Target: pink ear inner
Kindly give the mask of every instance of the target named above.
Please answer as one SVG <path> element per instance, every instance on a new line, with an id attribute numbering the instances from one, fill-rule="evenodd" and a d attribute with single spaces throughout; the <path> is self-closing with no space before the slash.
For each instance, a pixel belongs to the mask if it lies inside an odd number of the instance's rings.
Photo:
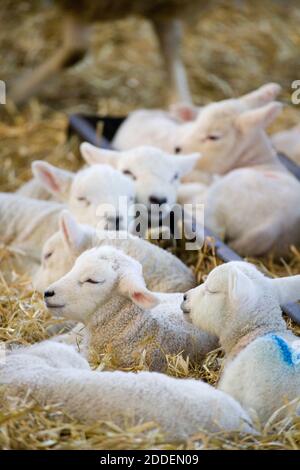
<path id="1" fill-rule="evenodd" d="M 147 298 L 143 293 L 139 292 L 134 292 L 132 295 L 132 299 L 138 302 L 142 302 L 146 300 L 147 302 Z"/>
<path id="2" fill-rule="evenodd" d="M 64 220 L 62 220 L 62 227 L 63 233 L 65 237 L 68 244 L 70 245 L 70 240 L 69 233 L 68 231 Z"/>
<path id="3" fill-rule="evenodd" d="M 183 107 L 179 110 L 179 114 L 182 121 L 190 121 L 194 120 L 195 116 L 195 111 L 192 109 L 187 107 Z"/>
<path id="4" fill-rule="evenodd" d="M 48 185 L 49 186 L 55 191 L 59 192 L 60 190 L 60 188 L 52 174 L 47 171 L 44 171 L 43 169 L 43 176 L 45 179 Z"/>

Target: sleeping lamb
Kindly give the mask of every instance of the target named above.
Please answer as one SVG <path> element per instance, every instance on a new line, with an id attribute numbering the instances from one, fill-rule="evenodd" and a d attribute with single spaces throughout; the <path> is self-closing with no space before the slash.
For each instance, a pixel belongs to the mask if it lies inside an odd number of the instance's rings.
<path id="1" fill-rule="evenodd" d="M 282 412 L 289 409 L 283 406 L 294 400 L 300 399 L 300 339 L 287 329 L 280 306 L 288 302 L 300 300 L 300 275 L 275 279 L 267 278 L 252 265 L 244 262 L 231 262 L 213 269 L 204 284 L 186 293 L 182 307 L 183 311 L 190 316 L 193 324 L 205 331 L 218 336 L 226 354 L 225 363 L 218 388 L 233 396 L 248 411 L 254 410 L 264 424 L 275 411 L 283 407 Z"/>
<path id="2" fill-rule="evenodd" d="M 195 286 L 195 277 L 190 269 L 175 256 L 163 249 L 142 239 L 121 231 L 117 232 L 98 230 L 90 226 L 78 224 L 74 217 L 67 211 L 62 211 L 59 220 L 59 231 L 52 235 L 46 242 L 42 250 L 41 265 L 34 277 L 34 284 L 37 289 L 42 292 L 52 283 L 67 273 L 72 267 L 77 257 L 86 250 L 96 246 L 110 245 L 120 249 L 140 262 L 143 267 L 143 273 L 147 287 L 151 290 L 163 292 L 183 292 Z"/>
<path id="3" fill-rule="evenodd" d="M 107 165 L 95 165 L 92 169 L 88 168 L 75 174 L 54 167 L 44 162 L 33 162 L 33 169 L 36 175 L 44 185 L 64 202 L 79 222 L 90 224 L 101 229 L 115 229 L 127 228 L 130 222 L 130 206 L 134 203 L 135 193 L 132 181 L 121 173 Z M 40 200 L 24 197 L 18 194 L 0 193 L 0 239 L 4 244 L 9 245 L 21 252 L 28 258 L 36 262 L 40 261 L 41 251 L 44 243 L 51 235 L 57 231 L 59 214 L 66 206 L 57 202 Z"/>
<path id="4" fill-rule="evenodd" d="M 100 229 L 128 229 L 129 207 L 134 203 L 135 197 L 135 192 L 133 182 L 127 177 L 117 170 L 108 165 L 96 165 L 92 168 L 85 168 L 76 173 L 60 169 L 46 162 L 40 161 L 35 161 L 32 165 L 33 174 L 40 183 L 61 202 L 65 203 L 80 223 L 84 223 L 96 226 Z"/>
<path id="5" fill-rule="evenodd" d="M 114 361 L 121 367 L 132 367 L 138 364 L 144 351 L 147 365 L 152 370 L 160 371 L 166 368 L 166 354 L 174 355 L 182 352 L 192 360 L 202 359 L 205 354 L 215 348 L 217 344 L 215 337 L 201 332 L 185 321 L 180 308 L 182 294 L 154 294 L 146 288 L 141 264 L 114 247 L 107 246 L 89 250 L 80 255 L 71 271 L 58 281 L 48 287 L 44 295 L 47 308 L 56 315 L 84 323 L 86 327 L 83 331 L 83 351 L 86 356 L 92 358 L 106 352 L 112 353 Z"/>

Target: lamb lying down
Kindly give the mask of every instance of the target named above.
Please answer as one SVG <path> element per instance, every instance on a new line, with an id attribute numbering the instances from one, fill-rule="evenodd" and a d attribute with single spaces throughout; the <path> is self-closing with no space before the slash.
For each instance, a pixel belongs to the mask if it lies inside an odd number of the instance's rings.
<path id="1" fill-rule="evenodd" d="M 72 267 L 77 257 L 86 250 L 96 246 L 110 245 L 119 248 L 142 264 L 143 268 L 143 273 L 147 286 L 150 290 L 162 292 L 183 292 L 195 286 L 195 277 L 191 270 L 175 256 L 159 247 L 126 232 L 100 231 L 95 229 L 90 226 L 78 224 L 73 216 L 67 211 L 62 211 L 59 222 L 59 231 L 49 238 L 43 247 L 41 265 L 34 277 L 34 284 L 36 289 L 42 292 L 52 283 L 66 274 Z"/>
<path id="2" fill-rule="evenodd" d="M 87 362 L 72 347 L 53 342 L 47 341 L 30 347 L 18 349 L 8 354 L 6 364 L 0 366 L 0 385 L 7 385 L 7 393 L 13 396 L 27 396 L 29 389 L 34 399 L 43 405 L 62 403 L 62 410 L 73 418 L 90 423 L 104 420 L 113 421 L 120 425 L 126 422 L 140 423 L 153 422 L 159 426 L 169 440 L 184 440 L 198 432 L 239 431 L 252 434 L 253 430 L 250 419 L 242 408 L 233 398 L 201 381 L 177 379 L 156 373 L 142 372 L 137 374 L 122 372 L 101 372 L 91 371 Z"/>
<path id="3" fill-rule="evenodd" d="M 247 411 L 254 410 L 264 424 L 276 410 L 293 400 L 300 398 L 300 339 L 288 330 L 283 319 L 280 306 L 288 302 L 300 300 L 300 275 L 275 279 L 268 279 L 252 265 L 244 262 L 231 262 L 213 269 L 204 284 L 188 292 L 182 305 L 183 311 L 189 314 L 194 325 L 209 333 L 217 335 L 226 353 L 225 364 L 218 388 L 236 398 Z"/>
<path id="4" fill-rule="evenodd" d="M 140 230 L 142 237 L 147 232 L 150 220 L 152 229 L 156 229 L 160 226 L 170 227 L 170 213 L 173 209 L 174 217 L 174 231 L 183 224 L 187 234 L 191 233 L 194 235 L 190 218 L 186 216 L 182 221 L 183 209 L 175 204 L 178 202 L 178 194 L 181 186 L 180 182 L 184 176 L 190 173 L 201 157 L 199 153 L 174 157 L 174 153 L 170 154 L 156 147 L 148 146 L 144 145 L 124 152 L 99 148 L 86 142 L 81 145 L 80 149 L 83 157 L 89 165 L 108 164 L 129 177 L 133 181 L 136 197 L 136 201 L 139 205 L 139 209 L 142 226 Z M 200 233 L 199 238 L 202 242 L 202 237 Z M 151 209 L 151 220 L 149 217 Z"/>
<path id="5" fill-rule="evenodd" d="M 173 355 L 183 353 L 194 361 L 203 359 L 205 354 L 217 347 L 216 337 L 199 331 L 185 320 L 180 308 L 182 294 L 159 294 L 150 292 L 146 287 L 140 263 L 115 248 L 107 246 L 89 250 L 80 255 L 71 271 L 48 288 L 44 295 L 47 308 L 54 314 L 86 324 L 83 333 L 83 354 L 92 359 L 99 358 L 100 354 L 107 352 L 111 353 L 115 363 L 124 368 L 138 365 L 145 350 L 145 361 L 151 370 L 162 371 L 167 365 L 166 354 Z"/>
<path id="6" fill-rule="evenodd" d="M 203 151 L 203 158 L 199 160 L 198 167 L 214 173 L 224 174 L 205 191 L 205 224 L 214 234 L 225 241 L 242 256 L 260 256 L 272 252 L 278 257 L 288 254 L 291 245 L 300 245 L 300 182 L 282 166 L 265 131 L 266 127 L 275 119 L 282 108 L 281 103 L 272 102 L 265 106 L 245 111 L 238 100 L 230 100 L 207 106 L 198 118 L 198 135 L 212 135 L 214 139 L 204 139 L 200 147 L 199 141 L 196 148 Z M 192 138 L 188 138 L 181 143 L 183 152 L 193 151 Z M 193 189 L 190 185 L 190 200 L 194 202 L 199 200 L 197 185 L 195 185 L 195 199 L 191 195 Z M 204 201 L 200 191 L 200 202 Z"/>
<path id="7" fill-rule="evenodd" d="M 191 138 L 190 146 L 196 151 L 202 151 L 202 147 L 205 141 L 201 132 L 202 123 L 198 122 L 205 107 L 198 108 L 192 105 L 184 105 L 178 104 L 170 113 L 159 110 L 141 110 L 133 111 L 119 128 L 112 142 L 114 148 L 121 150 L 128 150 L 141 145 L 151 145 L 156 146 L 167 152 L 180 152 L 179 141 Z M 272 83 L 268 83 L 253 91 L 237 99 L 244 109 L 250 109 L 264 105 L 275 99 L 281 90 L 280 84 Z M 224 103 L 231 101 L 227 100 L 222 102 Z"/>
<path id="8" fill-rule="evenodd" d="M 91 168 L 85 168 L 76 173 L 60 169 L 43 161 L 33 161 L 32 168 L 34 178 L 30 187 L 34 189 L 32 194 L 30 190 L 25 192 L 33 197 L 41 194 L 37 190 L 38 185 L 52 195 L 54 199 L 65 204 L 76 217 L 79 222 L 88 224 L 104 229 L 121 229 L 126 230 L 131 219 L 129 212 L 130 206 L 134 203 L 135 197 L 135 192 L 133 182 L 127 177 L 120 172 L 107 165 L 96 165 Z"/>

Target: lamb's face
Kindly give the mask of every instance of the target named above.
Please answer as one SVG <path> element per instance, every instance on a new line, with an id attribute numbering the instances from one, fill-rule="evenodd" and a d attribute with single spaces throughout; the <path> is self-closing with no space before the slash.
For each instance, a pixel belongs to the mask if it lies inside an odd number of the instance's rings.
<path id="1" fill-rule="evenodd" d="M 236 118 L 241 111 L 241 107 L 238 100 L 227 100 L 222 102 L 214 103 L 203 108 L 196 120 L 186 126 L 186 130 L 175 144 L 174 149 L 181 153 L 200 152 L 203 156 L 198 165 L 198 168 L 211 173 L 217 173 L 222 174 L 227 172 L 233 165 L 239 153 L 242 144 L 240 134 L 236 124 Z"/>
<path id="2" fill-rule="evenodd" d="M 134 151 L 124 152 L 123 157 L 119 159 L 118 166 L 119 170 L 131 178 L 134 183 L 136 191 L 136 199 L 138 203 L 143 204 L 149 209 L 154 205 L 162 206 L 161 210 L 167 212 L 169 207 L 176 203 L 177 195 L 177 191 L 180 181 L 181 176 L 180 169 L 174 157 L 159 150 L 148 147 L 135 149 Z"/>
<path id="3" fill-rule="evenodd" d="M 252 109 L 245 99 L 238 99 L 214 103 L 205 107 L 194 122 L 189 123 L 176 144 L 175 148 L 183 153 L 199 151 L 203 156 L 196 167 L 204 172 L 223 174 L 247 163 L 250 158 L 251 165 L 256 163 L 253 160 L 253 148 L 263 140 L 266 146 L 268 141 L 264 130 L 277 116 L 282 108 L 282 104 L 275 102 L 271 102 L 267 105 Z"/>
<path id="4" fill-rule="evenodd" d="M 107 165 L 95 165 L 79 172 L 75 177 L 71 187 L 68 204 L 71 211 L 80 223 L 91 225 L 100 229 L 111 230 L 126 230 L 130 221 L 129 208 L 134 203 L 135 197 L 135 192 L 134 185 L 130 178 L 126 177 L 120 172 Z"/>
<path id="5" fill-rule="evenodd" d="M 259 306 L 265 302 L 277 304 L 277 302 L 274 298 L 274 293 L 268 279 L 263 276 L 253 265 L 245 262 L 232 262 L 216 267 L 208 276 L 205 282 L 200 286 L 188 291 L 182 304 L 182 310 L 188 315 L 193 324 L 201 329 L 214 334 L 220 336 L 225 329 L 232 328 L 232 325 L 240 327 L 241 329 L 246 328 L 250 320 L 258 323 L 264 320 L 264 309 Z M 255 311 L 255 318 L 252 316 Z"/>
<path id="6" fill-rule="evenodd" d="M 89 164 L 94 165 L 98 163 L 108 163 L 116 168 L 125 175 L 130 178 L 135 187 L 136 201 L 148 209 L 152 208 L 153 212 L 160 210 L 162 217 L 167 216 L 170 210 L 171 206 L 175 204 L 177 199 L 177 192 L 181 178 L 191 172 L 197 161 L 200 157 L 200 153 L 182 156 L 171 155 L 157 148 L 149 146 L 140 147 L 122 152 L 100 149 L 84 142 L 81 146 L 82 155 Z"/>
<path id="7" fill-rule="evenodd" d="M 47 308 L 55 315 L 64 317 L 85 323 L 88 321 L 101 305 L 105 304 L 109 300 L 116 285 L 119 277 L 117 268 L 112 260 L 98 254 L 96 248 L 83 253 L 82 255 L 78 257 L 71 271 L 56 282 L 50 285 L 44 295 Z"/>
<path id="8" fill-rule="evenodd" d="M 48 239 L 44 245 L 41 257 L 41 264 L 33 279 L 33 285 L 37 291 L 42 292 L 51 284 L 66 274 L 72 267 L 75 261 L 77 255 L 64 241 L 61 232 L 56 232 L 53 236 Z"/>
<path id="9" fill-rule="evenodd" d="M 226 273 L 224 273 L 222 269 L 215 268 L 208 276 L 205 282 L 201 285 L 188 291 L 184 296 L 184 300 L 181 306 L 184 313 L 189 316 L 189 318 L 194 325 L 203 330 L 218 336 L 225 318 L 228 307 L 227 303 L 228 285 Z"/>
<path id="10" fill-rule="evenodd" d="M 35 161 L 32 166 L 33 174 L 45 188 L 61 201 L 67 204 L 80 223 L 87 224 L 100 229 L 121 230 L 127 230 L 129 224 L 131 220 L 129 208 L 135 201 L 135 191 L 133 182 L 127 177 L 120 172 L 107 165 L 96 165 L 90 168 L 85 169 L 75 174 L 71 172 L 60 169 L 46 162 L 40 161 Z"/>
<path id="11" fill-rule="evenodd" d="M 115 297 L 125 297 L 143 309 L 150 309 L 157 305 L 159 299 L 147 289 L 144 281 L 141 264 L 118 249 L 108 246 L 103 246 L 86 251 L 78 257 L 71 271 L 58 281 L 49 286 L 44 294 L 46 305 L 54 314 L 86 323 L 92 318 L 93 314 L 99 312 L 99 308 Z M 117 314 L 117 304 L 113 307 L 113 311 L 108 311 L 107 305 L 103 310 L 105 316 Z"/>

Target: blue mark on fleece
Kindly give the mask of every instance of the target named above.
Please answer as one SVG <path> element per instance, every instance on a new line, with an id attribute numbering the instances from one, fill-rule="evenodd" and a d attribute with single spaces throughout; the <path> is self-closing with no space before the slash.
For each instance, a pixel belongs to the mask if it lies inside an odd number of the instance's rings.
<path id="1" fill-rule="evenodd" d="M 292 366 L 296 365 L 300 363 L 300 353 L 299 349 L 295 349 L 287 343 L 284 339 L 279 336 L 275 334 L 269 334 L 270 338 L 276 343 L 279 348 L 284 362 L 290 366 Z"/>

